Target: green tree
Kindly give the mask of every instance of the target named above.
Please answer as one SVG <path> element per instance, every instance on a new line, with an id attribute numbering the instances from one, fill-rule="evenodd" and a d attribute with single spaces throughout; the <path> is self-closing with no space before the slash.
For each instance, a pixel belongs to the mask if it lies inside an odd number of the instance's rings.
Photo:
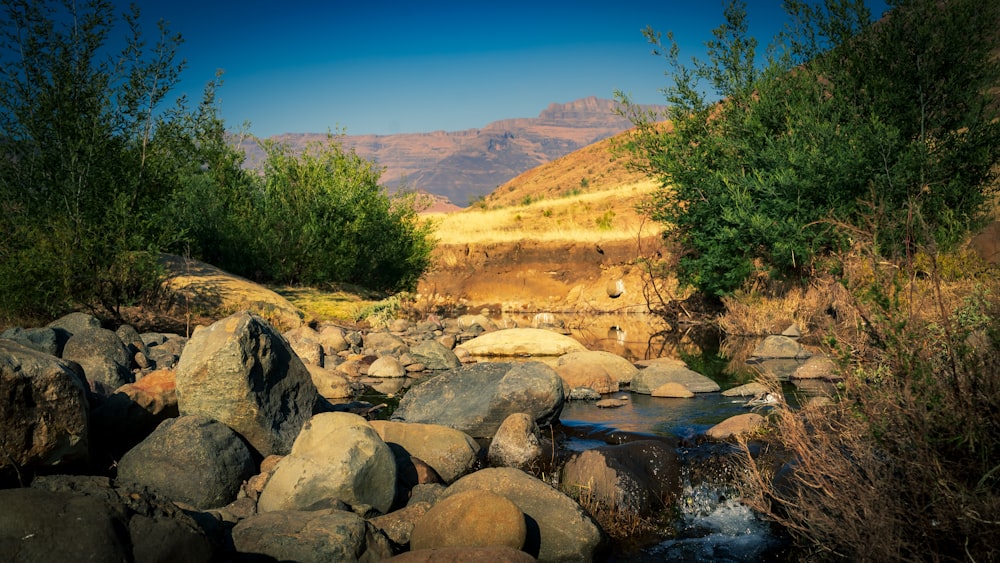
<path id="1" fill-rule="evenodd" d="M 623 101 L 638 129 L 628 142 L 636 166 L 661 180 L 663 186 L 653 198 L 653 217 L 669 226 L 666 233 L 680 251 L 678 278 L 708 294 L 720 297 L 738 288 L 756 271 L 767 271 L 774 277 L 796 277 L 812 271 L 816 258 L 850 243 L 852 233 L 863 230 L 879 242 L 877 251 L 890 258 L 907 254 L 918 244 L 950 245 L 958 242 L 979 219 L 993 187 L 993 175 L 1000 152 L 1000 134 L 989 88 L 997 84 L 997 62 L 990 54 L 996 38 L 997 7 L 967 0 L 891 2 L 892 14 L 874 26 L 863 1 L 829 0 L 819 5 L 795 1 L 785 2 L 793 23 L 760 63 L 755 39 L 749 36 L 744 3 L 732 1 L 725 10 L 725 21 L 706 44 L 708 59 L 682 63 L 677 43 L 648 28 L 644 33 L 670 65 L 673 83 L 664 89 L 670 108 L 665 116 L 645 113 Z"/>

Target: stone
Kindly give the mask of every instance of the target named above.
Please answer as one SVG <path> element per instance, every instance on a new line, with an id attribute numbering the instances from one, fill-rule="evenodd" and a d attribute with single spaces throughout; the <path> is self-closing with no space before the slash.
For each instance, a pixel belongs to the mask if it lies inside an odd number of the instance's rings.
<path id="1" fill-rule="evenodd" d="M 132 355 L 114 331 L 101 328 L 92 328 L 74 333 L 67 341 L 63 350 L 63 359 L 74 361 L 82 367 L 89 386 L 97 394 L 106 396 L 122 385 L 134 382 L 135 378 L 131 371 Z"/>
<path id="2" fill-rule="evenodd" d="M 497 327 L 493 321 L 481 314 L 477 315 L 461 315 L 457 320 L 457 325 L 461 331 L 466 331 L 472 329 L 479 328 L 477 332 L 492 331 L 496 330 Z"/>
<path id="3" fill-rule="evenodd" d="M 792 323 L 779 333 L 780 335 L 795 339 L 799 339 L 802 335 L 801 331 L 797 323 Z"/>
<path id="4" fill-rule="evenodd" d="M 765 338 L 754 350 L 750 356 L 754 359 L 798 359 L 807 358 L 812 355 L 809 351 L 804 348 L 796 339 L 780 335 L 770 335 Z"/>
<path id="5" fill-rule="evenodd" d="M 809 358 L 790 375 L 790 379 L 816 379 L 833 380 L 842 379 L 836 373 L 836 364 L 828 357 L 824 355 L 816 355 Z"/>
<path id="6" fill-rule="evenodd" d="M 408 545 L 417 522 L 428 512 L 432 505 L 427 502 L 416 502 L 387 514 L 375 517 L 368 520 L 374 527 L 382 532 L 393 542 L 398 545 Z"/>
<path id="7" fill-rule="evenodd" d="M 434 505 L 415 525 L 410 540 L 410 548 L 414 550 L 454 547 L 505 546 L 520 550 L 525 543 L 527 528 L 524 514 L 512 501 L 501 495 L 481 490 L 468 490 L 447 496 Z"/>
<path id="8" fill-rule="evenodd" d="M 710 379 L 693 371 L 682 365 L 661 363 L 651 365 L 641 370 L 634 376 L 631 386 L 633 392 L 643 394 L 651 394 L 653 390 L 669 382 L 679 383 L 694 393 L 716 392 L 720 390 L 719 385 Z"/>
<path id="9" fill-rule="evenodd" d="M 623 280 L 621 278 L 609 281 L 606 286 L 606 292 L 609 298 L 615 299 L 619 297 L 625 293 L 625 285 Z"/>
<path id="10" fill-rule="evenodd" d="M 353 390 L 345 374 L 336 372 L 326 368 L 315 365 L 306 364 L 306 367 L 319 395 L 327 399 L 332 400 L 346 399 L 353 397 Z"/>
<path id="11" fill-rule="evenodd" d="M 406 319 L 398 318 L 391 321 L 388 326 L 388 330 L 393 333 L 400 334 L 406 333 L 410 328 L 410 322 Z"/>
<path id="12" fill-rule="evenodd" d="M 194 334 L 186 345 L 176 369 L 176 381 L 179 410 L 182 415 L 201 414 L 224 423 L 245 438 L 261 457 L 288 453 L 303 424 L 311 417 L 319 396 L 308 371 L 281 336 L 265 321 L 253 313 L 241 312 L 225 318 Z"/>
<path id="13" fill-rule="evenodd" d="M 752 382 L 742 385 L 724 391 L 720 394 L 727 397 L 740 397 L 757 396 L 762 394 L 768 392 L 768 388 L 763 384 L 756 382 Z"/>
<path id="14" fill-rule="evenodd" d="M 61 357 L 63 347 L 68 339 L 68 334 L 63 331 L 62 336 L 56 329 L 51 327 L 29 328 L 14 327 L 6 330 L 0 334 L 0 338 L 12 340 L 22 345 L 53 356 Z"/>
<path id="15" fill-rule="evenodd" d="M 255 465 L 250 451 L 242 440 L 226 425 L 203 416 L 183 416 L 163 422 L 149 436 L 119 460 L 117 482 L 147 486 L 173 501 L 184 502 L 202 510 L 221 507 L 234 501 L 242 483 L 255 473 Z"/>
<path id="16" fill-rule="evenodd" d="M 383 356 L 376 359 L 368 368 L 367 375 L 371 377 L 386 378 L 400 378 L 406 376 L 406 371 L 402 364 L 394 356 Z"/>
<path id="17" fill-rule="evenodd" d="M 630 403 L 626 400 L 613 398 L 603 399 L 596 402 L 595 406 L 599 408 L 619 408 L 625 406 Z"/>
<path id="18" fill-rule="evenodd" d="M 283 336 L 297 356 L 307 365 L 311 365 L 322 366 L 325 354 L 323 345 L 319 333 L 315 330 L 307 325 L 303 325 L 292 329 L 283 333 Z"/>
<path id="19" fill-rule="evenodd" d="M 618 445 L 603 446 L 578 453 L 570 457 L 561 470 L 560 489 L 572 496 L 589 496 L 591 500 L 628 513 L 648 516 L 673 505 L 680 492 L 680 464 L 674 446 L 655 440 L 641 440 Z"/>
<path id="20" fill-rule="evenodd" d="M 693 398 L 695 394 L 682 384 L 674 381 L 670 381 L 652 390 L 650 394 L 654 397 L 669 398 Z"/>
<path id="21" fill-rule="evenodd" d="M 581 363 L 600 365 L 611 376 L 613 380 L 620 384 L 630 384 L 634 376 L 638 372 L 638 368 L 626 359 L 613 353 L 602 351 L 586 351 L 582 352 L 574 352 L 563 355 L 557 361 L 557 366 L 570 364 Z"/>
<path id="22" fill-rule="evenodd" d="M 514 412 L 528 412 L 539 426 L 546 426 L 559 418 L 564 401 L 562 380 L 553 369 L 539 362 L 512 363 L 499 362 L 466 365 L 419 382 L 404 395 L 392 416 L 392 420 L 446 425 L 462 431 L 475 438 L 491 438 L 505 418 Z"/>
<path id="23" fill-rule="evenodd" d="M 405 552 L 388 559 L 387 562 L 396 563 L 479 563 L 483 562 L 498 563 L 534 563 L 536 559 L 523 551 L 501 546 L 489 546 L 487 547 L 454 547 L 434 549 L 428 549 Z"/>
<path id="24" fill-rule="evenodd" d="M 115 459 L 120 459 L 122 455 L 151 434 L 161 422 L 180 416 L 177 402 L 175 374 L 172 370 L 164 369 L 151 372 L 134 383 L 124 385 L 91 411 L 90 421 L 92 446 Z"/>
<path id="25" fill-rule="evenodd" d="M 588 400 L 599 401 L 603 397 L 597 391 L 588 387 L 576 387 L 571 389 L 567 397 L 567 400 Z"/>
<path id="26" fill-rule="evenodd" d="M 372 354 L 376 356 L 389 356 L 398 357 L 410 350 L 406 344 L 400 337 L 388 332 L 371 332 L 364 336 L 363 341 L 364 349 L 366 354 Z"/>
<path id="27" fill-rule="evenodd" d="M 374 420 L 369 423 L 387 444 L 398 444 L 410 455 L 418 458 L 429 465 L 445 483 L 451 483 L 472 470 L 476 463 L 480 447 L 474 439 L 465 433 L 450 427 L 434 424 L 410 423 L 394 421 Z"/>
<path id="28" fill-rule="evenodd" d="M 363 513 L 369 507 L 386 514 L 395 498 L 396 466 L 392 451 L 367 421 L 358 415 L 340 412 L 317 414 L 304 425 L 289 454 L 279 461 L 259 498 L 258 508 L 260 512 L 295 510 L 305 510 L 319 501 L 334 498 Z"/>
<path id="29" fill-rule="evenodd" d="M 50 328 L 60 329 L 68 333 L 67 336 L 88 330 L 102 328 L 100 320 L 92 314 L 80 312 L 73 312 L 51 322 L 46 326 Z"/>
<path id="30" fill-rule="evenodd" d="M 540 561 L 583 562 L 598 560 L 606 539 L 602 531 L 574 500 L 540 480 L 522 471 L 512 468 L 487 468 L 468 475 L 458 480 L 445 491 L 440 502 L 449 497 L 467 491 L 488 491 L 504 497 L 511 501 L 525 514 L 527 525 L 527 535 L 523 550 Z"/>
<path id="31" fill-rule="evenodd" d="M 324 354 L 327 356 L 334 356 L 343 351 L 348 350 L 350 346 L 346 339 L 344 330 L 336 326 L 327 324 L 321 326 L 318 332 L 320 342 L 323 347 Z"/>
<path id="32" fill-rule="evenodd" d="M 526 469 L 538 462 L 544 453 L 539 437 L 539 430 L 531 416 L 525 413 L 515 413 L 510 415 L 504 420 L 490 444 L 488 451 L 488 458 L 491 464 L 497 466 L 512 467 L 520 469 Z"/>
<path id="33" fill-rule="evenodd" d="M 755 413 L 748 413 L 731 417 L 717 424 L 706 431 L 706 435 L 711 438 L 719 440 L 726 439 L 738 434 L 744 434 L 752 431 L 766 423 L 764 417 Z"/>
<path id="34" fill-rule="evenodd" d="M 0 447 L 4 453 L 0 457 L 0 484 L 6 481 L 30 477 L 35 471 L 86 461 L 89 457 L 89 431 L 88 408 L 85 385 L 68 362 L 8 340 L 0 339 Z"/>
<path id="35" fill-rule="evenodd" d="M 461 366 L 461 362 L 454 352 L 450 348 L 435 340 L 424 340 L 410 347 L 410 353 L 413 357 L 416 363 L 420 363 L 424 365 L 426 369 L 435 370 L 444 370 L 456 368 Z"/>
<path id="36" fill-rule="evenodd" d="M 336 563 L 348 561 L 378 561 L 392 557 L 392 550 L 387 538 L 361 517 L 354 513 L 335 509 L 322 509 L 307 511 L 276 511 L 260 513 L 237 523 L 232 532 L 233 544 L 238 554 L 245 554 L 249 558 L 239 560 L 255 561 L 265 557 L 275 561 L 294 561 L 300 563 Z"/>
<path id="37" fill-rule="evenodd" d="M 573 352 L 587 351 L 585 347 L 573 338 L 550 330 L 531 328 L 511 328 L 485 333 L 473 339 L 462 343 L 458 346 L 474 356 L 559 356 Z"/>
<path id="38" fill-rule="evenodd" d="M 140 334 L 134 327 L 128 324 L 123 324 L 117 328 L 114 332 L 118 336 L 120 341 L 125 345 L 129 352 L 133 357 L 137 354 L 146 355 L 147 347 Z"/>
<path id="39" fill-rule="evenodd" d="M 147 349 L 146 354 L 150 361 L 154 363 L 157 369 L 169 369 L 175 367 L 183 351 L 188 339 L 177 335 L 164 335 L 163 341 L 149 342 L 144 337 L 144 342 L 147 342 Z"/>
<path id="40" fill-rule="evenodd" d="M 557 365 L 555 369 L 569 390 L 581 387 L 590 388 L 600 394 L 614 393 L 619 390 L 619 382 L 612 377 L 602 365 L 582 362 L 576 362 L 567 364 Z"/>

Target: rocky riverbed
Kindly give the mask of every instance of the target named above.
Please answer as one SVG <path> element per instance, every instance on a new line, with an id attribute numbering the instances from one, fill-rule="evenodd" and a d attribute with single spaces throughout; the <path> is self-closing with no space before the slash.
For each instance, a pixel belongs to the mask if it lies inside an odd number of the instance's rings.
<path id="1" fill-rule="evenodd" d="M 257 314 L 240 312 L 194 331 L 190 338 L 164 333 L 139 333 L 126 324 L 111 331 L 87 314 L 75 313 L 43 327 L 10 329 L 0 337 L 0 446 L 0 559 L 16 561 L 139 560 L 225 560 L 280 561 L 411 560 L 587 561 L 608 559 L 617 547 L 592 513 L 599 504 L 649 519 L 672 508 L 683 491 L 676 439 L 656 437 L 573 452 L 563 447 L 560 417 L 568 401 L 575 397 L 610 400 L 624 389 L 663 397 L 717 392 L 719 386 L 676 360 L 636 364 L 616 354 L 588 350 L 572 337 L 544 328 L 501 328 L 484 315 L 394 322 L 384 331 L 359 332 L 327 323 L 280 332 Z M 719 441 L 763 422 L 744 417 L 705 432 Z M 780 343 L 802 355 L 791 339 Z"/>

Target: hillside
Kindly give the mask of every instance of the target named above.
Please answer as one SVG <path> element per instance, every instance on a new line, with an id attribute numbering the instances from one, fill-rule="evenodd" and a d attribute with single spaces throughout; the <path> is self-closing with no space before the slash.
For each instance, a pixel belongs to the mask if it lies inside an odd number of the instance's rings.
<path id="1" fill-rule="evenodd" d="M 342 138 L 345 146 L 352 148 L 362 157 L 376 161 L 385 169 L 381 180 L 388 186 L 396 187 L 402 184 L 409 189 L 440 195 L 461 206 L 487 194 L 517 175 L 622 131 L 631 126 L 629 121 L 615 112 L 617 102 L 590 97 L 563 104 L 553 103 L 534 118 L 518 118 L 496 121 L 481 128 L 454 132 L 439 131 L 427 133 L 387 135 L 347 135 Z M 271 138 L 301 149 L 307 142 L 325 139 L 325 133 L 289 133 Z M 251 161 L 260 157 L 260 150 L 255 146 L 245 146 Z"/>

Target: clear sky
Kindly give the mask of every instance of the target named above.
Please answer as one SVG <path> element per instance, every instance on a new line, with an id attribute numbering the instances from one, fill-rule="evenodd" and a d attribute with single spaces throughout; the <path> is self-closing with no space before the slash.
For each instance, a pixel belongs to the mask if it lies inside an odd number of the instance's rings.
<path id="1" fill-rule="evenodd" d="M 685 54 L 696 55 L 722 20 L 722 0 L 615 0 L 558 2 L 511 0 L 492 2 L 482 0 L 401 2 L 380 0 L 329 1 L 269 0 L 140 0 L 144 32 L 151 41 L 157 19 L 165 20 L 186 39 L 179 55 L 188 63 L 178 90 L 196 100 L 217 69 L 224 70 L 224 84 L 219 93 L 222 113 L 231 128 L 249 120 L 252 133 L 262 137 L 287 132 L 321 132 L 342 128 L 349 134 L 383 134 L 478 128 L 498 119 L 535 116 L 551 102 L 566 102 L 589 96 L 611 98 L 618 88 L 640 103 L 663 103 L 659 89 L 667 83 L 665 61 L 653 55 L 640 31 L 648 25 L 662 32 L 673 30 Z M 780 0 L 748 0 L 751 29 L 765 46 L 784 23 Z"/>

